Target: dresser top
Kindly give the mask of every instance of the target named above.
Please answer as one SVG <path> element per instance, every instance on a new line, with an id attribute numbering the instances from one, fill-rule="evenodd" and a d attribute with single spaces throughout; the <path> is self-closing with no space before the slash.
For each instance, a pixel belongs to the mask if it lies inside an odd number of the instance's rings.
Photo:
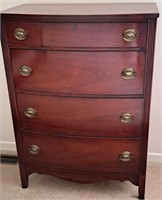
<path id="1" fill-rule="evenodd" d="M 24 4 L 2 11 L 2 13 L 7 14 L 13 14 L 34 15 L 58 15 L 56 16 L 63 15 L 71 16 L 74 15 L 133 15 L 131 14 L 140 15 L 148 15 L 151 17 L 158 17 L 158 10 L 156 4 L 157 3 L 110 3 L 108 4 Z"/>

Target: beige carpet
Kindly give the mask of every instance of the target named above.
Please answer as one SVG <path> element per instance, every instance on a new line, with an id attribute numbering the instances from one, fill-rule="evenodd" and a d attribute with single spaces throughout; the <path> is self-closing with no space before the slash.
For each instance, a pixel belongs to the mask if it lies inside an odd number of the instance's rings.
<path id="1" fill-rule="evenodd" d="M 34 174 L 30 176 L 29 181 L 29 187 L 26 189 L 22 189 L 20 186 L 20 180 L 18 166 L 17 164 L 1 164 L 1 178 L 0 193 L 1 191 L 0 199 L 3 200 L 128 200 L 137 199 L 137 193 L 138 191 L 136 186 L 127 181 L 122 183 L 117 181 L 108 181 L 100 183 L 90 184 L 78 184 L 65 181 L 51 176 Z M 148 165 L 147 175 L 146 194 L 146 200 L 162 200 L 162 164 L 150 162 Z"/>

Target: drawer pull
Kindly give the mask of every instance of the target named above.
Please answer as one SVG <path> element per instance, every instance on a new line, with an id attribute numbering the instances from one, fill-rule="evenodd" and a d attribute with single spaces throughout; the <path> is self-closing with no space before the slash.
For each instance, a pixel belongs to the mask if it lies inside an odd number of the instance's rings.
<path id="1" fill-rule="evenodd" d="M 25 40 L 26 39 L 28 35 L 27 31 L 23 30 L 25 29 L 20 28 L 16 28 L 14 32 L 14 37 L 18 40 Z"/>
<path id="2" fill-rule="evenodd" d="M 32 70 L 29 66 L 23 65 L 22 65 L 19 70 L 19 73 L 23 76 L 30 76 L 32 72 Z"/>
<path id="3" fill-rule="evenodd" d="M 137 74 L 133 68 L 127 68 L 123 69 L 123 71 L 121 73 L 121 74 L 124 80 L 125 79 L 133 79 Z"/>
<path id="4" fill-rule="evenodd" d="M 25 109 L 24 113 L 26 116 L 26 117 L 30 118 L 34 118 L 36 116 L 37 112 L 34 108 L 30 107 L 29 107 Z"/>
<path id="5" fill-rule="evenodd" d="M 39 154 L 40 152 L 40 147 L 39 147 L 36 145 L 31 145 L 29 148 L 29 152 L 32 154 Z"/>
<path id="6" fill-rule="evenodd" d="M 120 160 L 126 162 L 131 161 L 132 157 L 133 157 L 131 153 L 129 151 L 126 151 L 122 152 L 119 156 Z"/>
<path id="7" fill-rule="evenodd" d="M 123 123 L 131 123 L 133 120 L 134 116 L 132 114 L 128 113 L 124 113 L 120 115 L 120 121 Z"/>
<path id="8" fill-rule="evenodd" d="M 122 36 L 125 41 L 130 42 L 134 41 L 138 36 L 138 32 L 134 29 L 128 29 L 126 30 L 125 30 Z"/>

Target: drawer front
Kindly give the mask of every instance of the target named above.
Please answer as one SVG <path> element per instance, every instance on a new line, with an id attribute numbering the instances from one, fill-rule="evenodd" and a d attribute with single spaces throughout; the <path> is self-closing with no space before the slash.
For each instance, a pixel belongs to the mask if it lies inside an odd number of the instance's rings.
<path id="1" fill-rule="evenodd" d="M 147 23 L 76 23 L 36 23 L 20 22 L 15 23 L 7 23 L 6 26 L 9 45 L 16 45 L 41 46 L 64 47 L 146 47 L 146 41 Z M 123 39 L 123 34 L 126 33 L 130 40 L 131 36 L 133 41 L 127 41 Z M 135 32 L 130 32 L 132 30 Z M 134 35 L 136 37 L 133 39 Z"/>
<path id="2" fill-rule="evenodd" d="M 86 138 L 58 137 L 46 135 L 36 134 L 31 134 L 26 132 L 22 132 L 23 154 L 24 163 L 29 164 L 46 166 L 58 169 L 71 170 L 83 171 L 98 172 L 126 173 L 137 173 L 139 165 L 140 140 L 124 140 L 106 139 Z M 126 155 L 125 161 L 122 161 L 123 155 Z M 130 151 L 130 154 L 126 153 Z"/>
<path id="3" fill-rule="evenodd" d="M 25 50 L 11 50 L 12 65 L 14 80 L 15 85 L 16 89 L 20 89 L 42 91 L 46 91 L 59 93 L 76 94 L 142 94 L 143 92 L 144 73 L 145 53 L 143 52 L 63 52 L 47 51 Z M 26 70 L 24 75 L 23 73 L 23 67 L 26 66 L 33 71 L 26 76 Z"/>
<path id="4" fill-rule="evenodd" d="M 20 120 L 20 127 L 24 129 L 58 133 L 78 135 L 103 136 L 122 137 L 134 137 L 139 136 L 141 131 L 142 109 L 142 99 L 116 99 L 82 98 L 70 98 L 46 96 L 28 95 L 18 93 L 17 98 L 18 108 Z M 127 123 L 123 122 L 122 118 L 128 118 Z M 25 116 L 29 114 L 33 116 Z M 128 115 L 125 113 L 131 113 Z"/>

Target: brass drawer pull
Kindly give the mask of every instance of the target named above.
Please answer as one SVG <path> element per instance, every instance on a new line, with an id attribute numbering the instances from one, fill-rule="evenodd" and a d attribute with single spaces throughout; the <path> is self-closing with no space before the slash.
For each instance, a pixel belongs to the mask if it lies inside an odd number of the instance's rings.
<path id="1" fill-rule="evenodd" d="M 34 108 L 30 107 L 29 107 L 25 109 L 24 113 L 26 116 L 26 117 L 30 118 L 34 118 L 37 114 L 37 112 Z"/>
<path id="2" fill-rule="evenodd" d="M 25 40 L 27 38 L 28 34 L 28 32 L 21 28 L 16 28 L 14 32 L 14 37 L 18 40 Z"/>
<path id="3" fill-rule="evenodd" d="M 40 147 L 39 147 L 36 145 L 31 145 L 29 148 L 29 152 L 32 154 L 39 154 L 40 152 Z"/>
<path id="4" fill-rule="evenodd" d="M 120 160 L 126 162 L 131 161 L 133 157 L 131 153 L 129 151 L 126 151 L 122 152 L 119 156 Z"/>
<path id="5" fill-rule="evenodd" d="M 138 32 L 134 29 L 128 29 L 126 30 L 125 30 L 122 36 L 125 41 L 130 42 L 134 41 L 138 36 Z"/>
<path id="6" fill-rule="evenodd" d="M 132 68 L 127 68 L 123 69 L 123 71 L 121 73 L 121 74 L 124 80 L 125 79 L 132 79 L 137 75 L 136 71 Z"/>
<path id="7" fill-rule="evenodd" d="M 124 113 L 120 115 L 120 121 L 123 123 L 131 123 L 133 120 L 134 116 L 132 114 L 128 113 Z"/>
<path id="8" fill-rule="evenodd" d="M 23 76 L 30 76 L 32 72 L 32 70 L 29 66 L 23 65 L 19 68 L 19 73 Z"/>

